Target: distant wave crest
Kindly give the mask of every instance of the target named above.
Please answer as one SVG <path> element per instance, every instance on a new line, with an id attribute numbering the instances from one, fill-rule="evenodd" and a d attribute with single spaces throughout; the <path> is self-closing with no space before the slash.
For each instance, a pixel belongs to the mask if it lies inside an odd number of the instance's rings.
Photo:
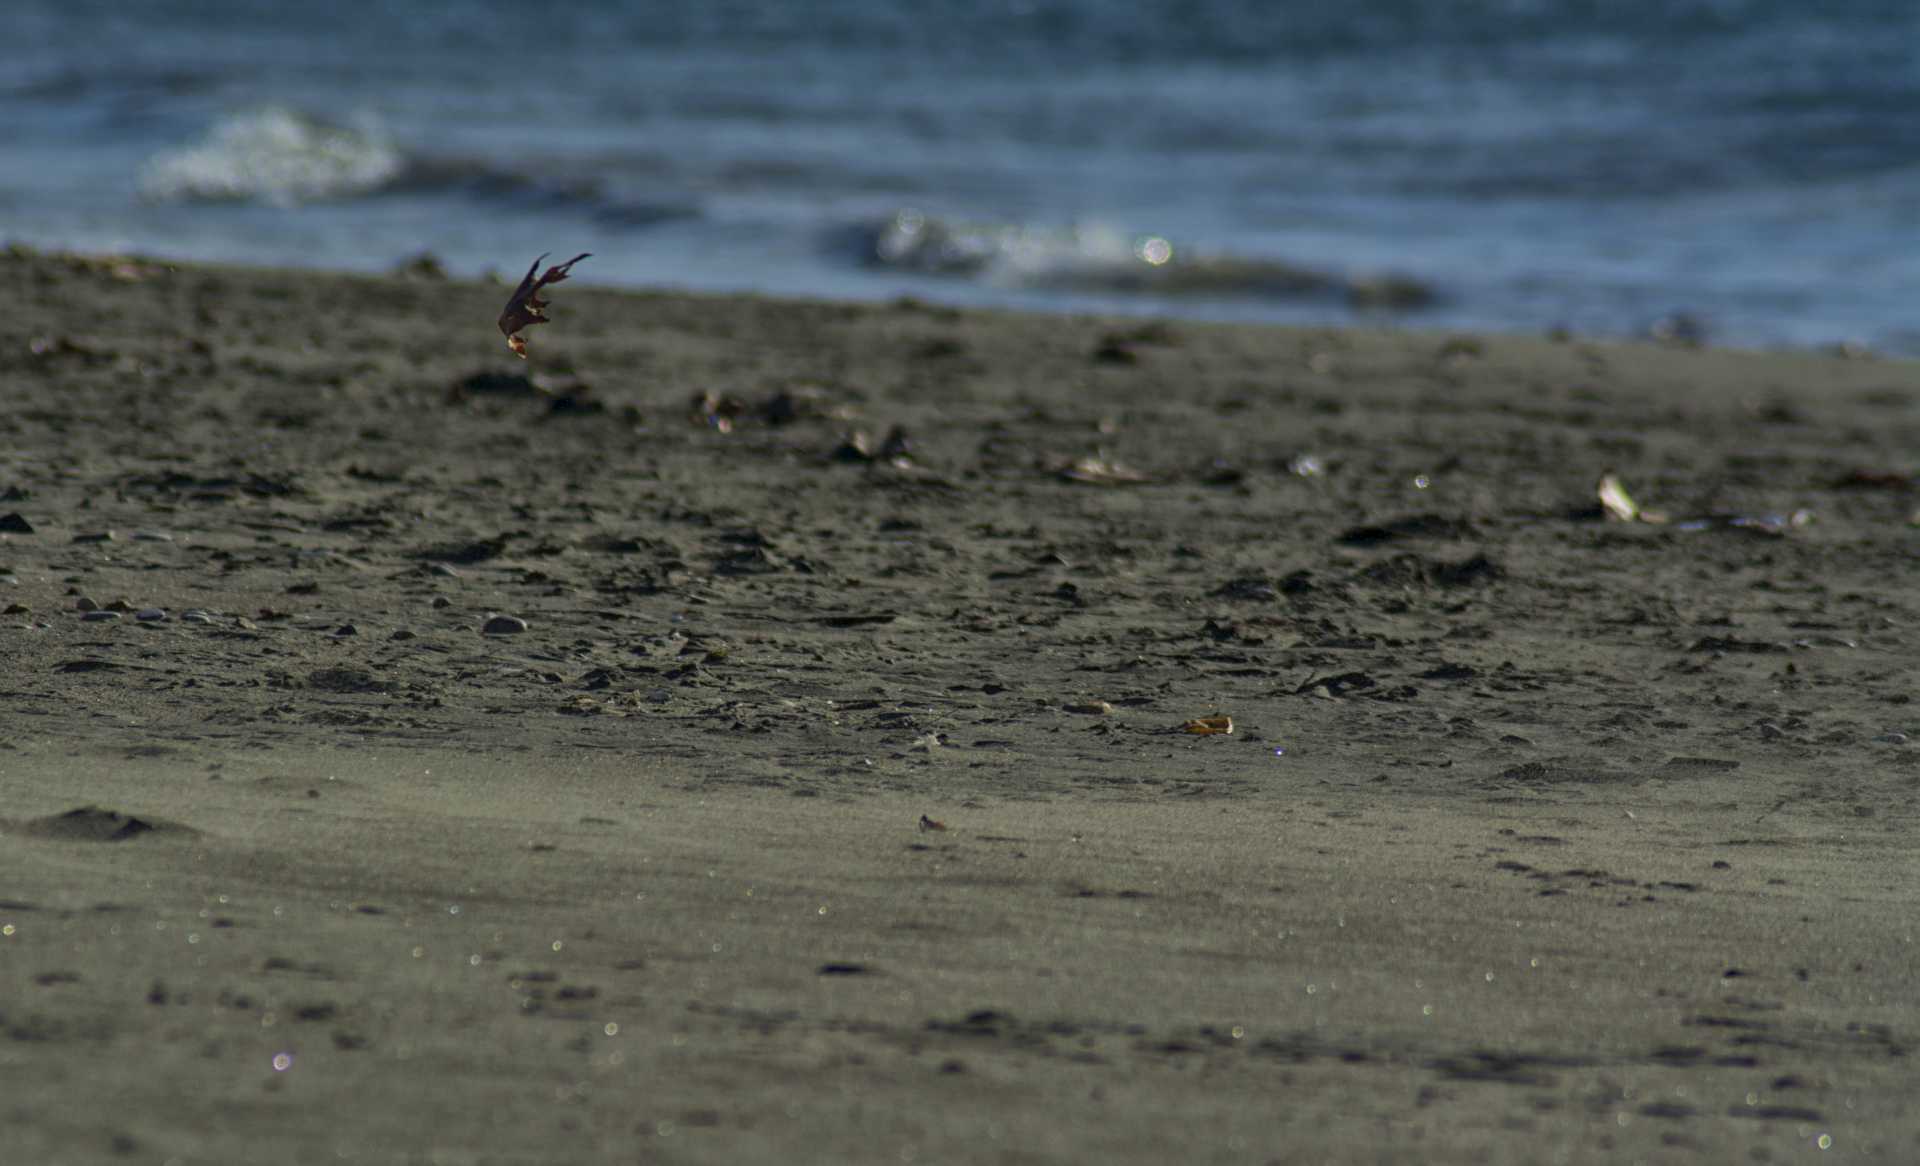
<path id="1" fill-rule="evenodd" d="M 1321 295 L 1342 296 L 1359 306 L 1402 310 L 1422 306 L 1433 299 L 1432 290 L 1418 280 L 1398 275 L 1353 277 L 1272 259 L 1224 254 L 1193 254 L 1158 235 L 1130 234 L 1102 226 L 1045 227 L 1023 224 L 953 222 L 904 208 L 881 221 L 856 228 L 856 240 L 864 263 L 919 273 L 973 278 L 994 284 L 1182 296 L 1285 298 Z"/>
<path id="2" fill-rule="evenodd" d="M 377 191 L 397 181 L 406 172 L 407 160 L 380 126 L 369 119 L 356 127 L 338 125 L 277 105 L 234 115 L 217 124 L 202 143 L 156 155 L 144 168 L 139 182 L 143 196 L 156 201 L 254 201 L 280 205 L 351 198 Z"/>
<path id="3" fill-rule="evenodd" d="M 142 169 L 139 186 L 144 197 L 154 202 L 300 204 L 371 197 L 394 192 L 461 195 L 479 201 L 528 208 L 577 212 L 611 228 L 636 229 L 699 215 L 699 207 L 685 200 L 611 194 L 596 175 L 504 167 L 486 159 L 457 156 L 419 156 L 402 148 L 377 121 L 368 116 L 343 126 L 288 107 L 272 106 L 230 116 L 216 124 L 200 143 L 155 155 Z"/>

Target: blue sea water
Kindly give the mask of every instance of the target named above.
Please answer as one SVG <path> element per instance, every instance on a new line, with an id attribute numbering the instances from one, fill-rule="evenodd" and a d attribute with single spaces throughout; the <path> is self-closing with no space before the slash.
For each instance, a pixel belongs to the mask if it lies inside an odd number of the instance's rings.
<path id="1" fill-rule="evenodd" d="M 1683 312 L 1718 342 L 1764 346 L 1857 342 L 1895 353 L 1919 353 L 1920 7 L 1907 0 L 1460 0 L 1133 0 L 713 0 L 709 3 L 342 0 L 319 6 L 248 0 L 8 0 L 0 67 L 0 239 L 38 246 L 377 271 L 429 250 L 455 274 L 516 273 L 540 251 L 595 253 L 577 274 L 604 283 L 877 299 L 906 294 L 955 303 L 1219 318 L 1626 335 Z"/>

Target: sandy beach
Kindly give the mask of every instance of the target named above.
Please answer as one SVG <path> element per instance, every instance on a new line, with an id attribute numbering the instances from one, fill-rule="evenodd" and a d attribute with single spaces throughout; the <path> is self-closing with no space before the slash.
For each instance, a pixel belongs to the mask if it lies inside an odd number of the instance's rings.
<path id="1" fill-rule="evenodd" d="M 599 290 L 585 261 L 516 360 L 493 324 L 511 287 L 406 274 L 380 279 L 14 250 L 0 256 L 14 299 L 0 327 L 0 1063 L 8 1162 L 1662 1162 L 1907 1161 L 1920 1157 L 1916 921 L 1920 916 L 1920 592 L 1913 587 L 1920 365 L 1833 354 L 1010 314 Z M 1595 486 L 1612 473 L 1642 515 L 1610 516 Z"/>

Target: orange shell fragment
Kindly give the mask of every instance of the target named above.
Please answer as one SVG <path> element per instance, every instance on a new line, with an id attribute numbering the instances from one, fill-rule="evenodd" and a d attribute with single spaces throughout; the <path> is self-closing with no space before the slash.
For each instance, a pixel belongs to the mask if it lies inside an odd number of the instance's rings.
<path id="1" fill-rule="evenodd" d="M 1198 735 L 1230 735 L 1233 731 L 1233 723 L 1230 716 L 1222 715 L 1211 715 L 1186 721 L 1181 727 L 1182 731 Z"/>

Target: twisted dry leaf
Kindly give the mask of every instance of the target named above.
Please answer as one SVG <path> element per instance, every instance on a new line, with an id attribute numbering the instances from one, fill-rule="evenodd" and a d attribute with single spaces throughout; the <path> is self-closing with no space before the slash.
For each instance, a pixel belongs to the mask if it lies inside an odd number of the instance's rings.
<path id="1" fill-rule="evenodd" d="M 535 275 L 541 262 L 547 257 L 544 253 L 536 259 L 499 318 L 498 324 L 512 350 L 524 360 L 526 356 L 526 344 L 520 332 L 531 325 L 549 322 L 543 310 L 548 303 L 537 295 L 543 287 L 566 280 L 571 266 L 592 254 L 583 253 L 562 264 L 551 266 L 536 279 Z"/>

